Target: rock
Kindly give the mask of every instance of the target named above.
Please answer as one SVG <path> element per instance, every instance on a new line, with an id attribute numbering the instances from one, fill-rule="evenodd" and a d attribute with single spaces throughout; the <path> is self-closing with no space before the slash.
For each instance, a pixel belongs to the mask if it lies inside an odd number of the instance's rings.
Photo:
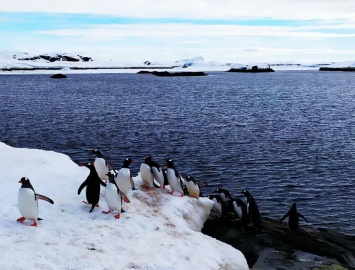
<path id="1" fill-rule="evenodd" d="M 59 73 L 57 74 L 55 74 L 50 77 L 50 78 L 57 79 L 67 78 L 67 76 L 63 74 Z"/>
<path id="2" fill-rule="evenodd" d="M 355 236 L 351 236 L 340 233 L 336 231 L 319 228 L 315 228 L 311 226 L 302 226 L 295 232 L 290 232 L 287 227 L 287 224 L 268 218 L 262 218 L 262 232 L 258 233 L 229 217 L 227 218 L 209 218 L 206 222 L 202 232 L 219 240 L 233 246 L 241 251 L 247 259 L 249 267 L 264 269 L 272 268 L 277 269 L 300 269 L 320 267 L 332 265 L 340 266 L 336 269 L 355 269 Z"/>
<path id="3" fill-rule="evenodd" d="M 140 70 L 142 71 L 137 72 L 137 74 L 152 74 L 152 72 L 150 71 Z"/>
<path id="4" fill-rule="evenodd" d="M 206 76 L 207 74 L 203 72 L 175 72 L 171 73 L 166 71 L 161 72 L 155 71 L 151 73 L 156 76 L 166 77 L 181 76 Z"/>
<path id="5" fill-rule="evenodd" d="M 251 73 L 268 72 L 275 72 L 274 70 L 269 67 L 270 68 L 260 68 L 257 66 L 252 66 L 252 68 L 251 69 L 247 69 L 247 67 L 236 68 L 232 68 L 226 72 L 240 72 Z"/>
<path id="6" fill-rule="evenodd" d="M 355 71 L 355 67 L 320 67 L 319 71 Z"/>

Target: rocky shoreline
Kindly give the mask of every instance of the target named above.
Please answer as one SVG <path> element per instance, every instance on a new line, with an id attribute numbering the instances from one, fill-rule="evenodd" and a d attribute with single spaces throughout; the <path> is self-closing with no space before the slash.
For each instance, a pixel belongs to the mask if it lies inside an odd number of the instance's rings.
<path id="1" fill-rule="evenodd" d="M 289 232 L 286 222 L 282 223 L 276 220 L 267 217 L 262 218 L 262 231 L 258 232 L 254 231 L 229 217 L 210 217 L 206 222 L 202 231 L 205 234 L 215 238 L 232 246 L 238 249 L 244 254 L 251 269 L 351 269 L 355 269 L 355 236 L 347 235 L 332 230 L 305 225 L 303 225 L 295 232 Z"/>

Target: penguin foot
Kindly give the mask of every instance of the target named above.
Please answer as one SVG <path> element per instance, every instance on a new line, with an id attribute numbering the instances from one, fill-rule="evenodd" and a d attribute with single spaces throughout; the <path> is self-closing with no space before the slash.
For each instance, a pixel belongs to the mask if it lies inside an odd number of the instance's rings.
<path id="1" fill-rule="evenodd" d="M 151 187 L 147 187 L 146 190 L 149 191 L 151 190 Z"/>
<path id="2" fill-rule="evenodd" d="M 109 211 L 102 211 L 102 213 L 107 214 L 111 213 L 110 209 Z"/>
<path id="3" fill-rule="evenodd" d="M 183 195 L 182 193 L 180 197 L 184 197 L 184 193 Z"/>
<path id="4" fill-rule="evenodd" d="M 18 222 L 22 222 L 26 220 L 25 219 L 24 217 L 21 217 L 17 219 Z"/>
<path id="5" fill-rule="evenodd" d="M 123 200 L 127 203 L 129 203 L 129 200 L 125 197 Z"/>
<path id="6" fill-rule="evenodd" d="M 99 203 L 98 205 L 97 203 L 95 207 L 99 207 Z"/>
<path id="7" fill-rule="evenodd" d="M 120 213 L 119 213 L 113 217 L 117 218 L 115 219 L 119 219 L 120 217 Z"/>
<path id="8" fill-rule="evenodd" d="M 84 201 L 81 201 L 85 204 L 88 205 L 88 202 Z"/>
<path id="9" fill-rule="evenodd" d="M 160 187 L 163 189 L 165 189 L 165 185 L 164 185 Z"/>
<path id="10" fill-rule="evenodd" d="M 31 226 L 37 227 L 37 222 L 35 220 L 34 222 Z"/>
<path id="11" fill-rule="evenodd" d="M 174 192 L 175 191 L 166 192 L 169 194 L 172 195 Z"/>

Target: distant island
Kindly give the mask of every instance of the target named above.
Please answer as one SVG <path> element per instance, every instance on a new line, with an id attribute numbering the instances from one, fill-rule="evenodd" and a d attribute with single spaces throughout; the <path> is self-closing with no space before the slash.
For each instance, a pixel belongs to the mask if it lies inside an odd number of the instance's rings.
<path id="1" fill-rule="evenodd" d="M 268 66 L 269 67 L 260 68 L 256 65 L 250 68 L 244 67 L 236 68 L 232 68 L 226 72 L 235 72 L 252 73 L 269 72 L 276 72 Z"/>
<path id="2" fill-rule="evenodd" d="M 175 77 L 180 76 L 178 77 L 195 76 L 207 76 L 207 74 L 203 72 L 170 72 L 164 71 L 160 72 L 156 71 L 140 71 L 136 74 L 150 74 L 161 77 Z"/>

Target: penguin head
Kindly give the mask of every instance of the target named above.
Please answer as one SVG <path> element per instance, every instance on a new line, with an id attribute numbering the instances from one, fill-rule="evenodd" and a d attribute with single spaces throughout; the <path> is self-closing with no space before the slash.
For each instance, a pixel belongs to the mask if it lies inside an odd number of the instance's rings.
<path id="1" fill-rule="evenodd" d="M 150 155 L 149 155 L 147 156 L 146 157 L 144 163 L 149 164 L 153 159 L 154 158 Z"/>
<path id="2" fill-rule="evenodd" d="M 90 168 L 94 166 L 94 163 L 93 162 L 90 162 L 86 163 L 82 163 L 78 166 L 84 167 L 84 166 L 88 168 Z"/>
<path id="3" fill-rule="evenodd" d="M 125 168 L 129 168 L 129 165 L 134 162 L 133 159 L 128 157 L 128 158 L 125 159 L 122 167 Z"/>
<path id="4" fill-rule="evenodd" d="M 296 204 L 294 201 L 291 206 L 291 208 L 296 210 L 297 209 Z"/>
<path id="5" fill-rule="evenodd" d="M 172 159 L 168 159 L 166 162 L 168 167 L 173 167 L 174 165 L 174 163 Z"/>
<path id="6" fill-rule="evenodd" d="M 245 197 L 250 198 L 251 196 L 251 195 L 248 190 L 243 190 L 241 193 L 245 195 Z"/>
<path id="7" fill-rule="evenodd" d="M 89 153 L 96 155 L 98 157 L 103 157 L 103 156 L 100 150 L 96 149 L 92 149 L 94 150 L 89 150 Z"/>
<path id="8" fill-rule="evenodd" d="M 188 175 L 185 177 L 185 180 L 188 182 L 192 182 L 190 181 L 195 182 L 195 180 L 192 176 Z"/>
<path id="9" fill-rule="evenodd" d="M 117 172 L 112 170 L 113 171 L 110 171 L 104 175 L 108 176 L 108 179 L 110 183 L 114 183 L 115 181 L 115 179 L 114 179 L 117 174 Z"/>
<path id="10" fill-rule="evenodd" d="M 29 183 L 29 179 L 26 177 L 22 177 L 19 182 L 19 183 L 24 184 L 25 183 Z"/>

